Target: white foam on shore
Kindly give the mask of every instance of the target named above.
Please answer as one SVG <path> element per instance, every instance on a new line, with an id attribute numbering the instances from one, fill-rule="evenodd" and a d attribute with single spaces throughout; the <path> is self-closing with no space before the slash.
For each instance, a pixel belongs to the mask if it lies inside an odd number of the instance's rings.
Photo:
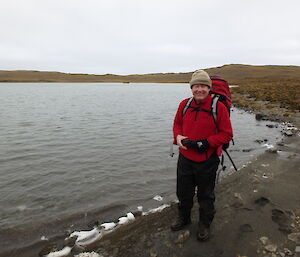
<path id="1" fill-rule="evenodd" d="M 271 149 L 274 148 L 274 145 L 266 143 L 262 145 L 265 147 L 267 147 L 267 149 Z"/>
<path id="2" fill-rule="evenodd" d="M 110 230 L 114 228 L 117 224 L 113 222 L 108 222 L 110 223 L 105 223 L 101 224 L 101 226 L 104 230 L 108 231 L 106 230 Z"/>
<path id="3" fill-rule="evenodd" d="M 50 253 L 45 256 L 47 257 L 61 257 L 69 255 L 71 253 L 72 247 L 66 246 L 61 250 L 53 252 L 50 252 Z"/>
<path id="4" fill-rule="evenodd" d="M 76 257 L 101 257 L 102 255 L 97 254 L 99 253 L 93 252 L 83 252 L 85 253 L 80 253 L 80 254 L 73 256 Z"/>
<path id="5" fill-rule="evenodd" d="M 152 209 L 151 209 L 147 212 L 143 212 L 143 215 L 147 215 L 152 214 L 158 212 L 160 212 L 164 209 L 171 206 L 169 205 L 171 204 L 164 204 L 156 208 Z"/>
<path id="6" fill-rule="evenodd" d="M 135 220 L 135 218 L 133 214 L 131 213 L 127 213 L 127 216 L 125 217 L 120 217 L 119 220 L 118 224 L 121 225 L 129 223 L 131 221 Z"/>
<path id="7" fill-rule="evenodd" d="M 162 201 L 163 199 L 164 198 L 159 195 L 157 195 L 152 198 L 157 201 Z"/>
<path id="8" fill-rule="evenodd" d="M 97 227 L 95 227 L 95 228 L 89 231 L 76 231 L 72 233 L 71 232 L 70 238 L 78 236 L 77 237 L 76 242 L 75 241 L 76 245 L 83 247 L 83 246 L 88 245 L 101 238 L 102 236 L 102 230 Z"/>
<path id="9" fill-rule="evenodd" d="M 102 238 L 102 236 L 108 233 L 112 232 L 120 226 L 133 222 L 136 219 L 133 213 L 130 212 L 125 215 L 127 216 L 120 217 L 118 223 L 112 222 L 103 223 L 99 227 L 95 227 L 89 231 L 75 231 L 70 234 L 68 238 L 77 237 L 76 242 L 75 240 L 75 245 L 80 247 L 84 247 Z M 62 250 L 58 251 L 52 252 L 44 257 L 63 257 L 69 255 L 73 247 L 66 246 Z M 172 206 L 169 204 L 164 204 L 156 208 L 151 209 L 146 212 L 142 212 L 142 216 L 160 212 L 166 208 Z M 97 257 L 101 255 L 94 255 L 98 253 L 81 253 L 75 257 Z M 138 206 L 138 211 L 141 211 L 143 208 L 143 206 Z"/>

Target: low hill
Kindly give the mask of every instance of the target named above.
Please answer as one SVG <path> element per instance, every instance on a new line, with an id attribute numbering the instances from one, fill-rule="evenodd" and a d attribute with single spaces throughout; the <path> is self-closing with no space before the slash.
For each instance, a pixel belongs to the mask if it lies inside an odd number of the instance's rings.
<path id="1" fill-rule="evenodd" d="M 233 101 L 235 105 L 249 109 L 255 110 L 263 108 L 272 108 L 273 104 L 293 111 L 300 110 L 300 66 L 277 66 L 273 65 L 261 66 L 257 66 L 233 64 L 218 67 L 205 69 L 210 75 L 218 75 L 224 78 L 232 85 L 240 85 L 240 87 L 233 89 Z M 91 82 L 100 82 L 139 83 L 188 83 L 193 72 L 185 73 L 163 73 L 123 76 L 110 74 L 102 75 L 77 74 L 54 72 L 26 71 L 0 71 L 0 82 Z M 267 102 L 262 104 L 258 105 L 258 101 Z M 276 108 L 274 112 L 279 112 Z"/>
<path id="2" fill-rule="evenodd" d="M 123 76 L 110 74 L 102 75 L 79 74 L 69 73 L 51 72 L 29 71 L 0 71 L 0 82 L 141 82 L 182 83 L 188 82 L 191 76 L 192 72 L 186 73 L 161 73 L 137 75 L 133 75 Z M 300 80 L 300 66 L 255 66 L 247 65 L 231 64 L 219 67 L 204 69 L 211 75 L 218 75 L 222 76 L 229 81 L 230 84 L 238 84 L 242 81 L 247 80 L 279 80 L 283 79 Z"/>

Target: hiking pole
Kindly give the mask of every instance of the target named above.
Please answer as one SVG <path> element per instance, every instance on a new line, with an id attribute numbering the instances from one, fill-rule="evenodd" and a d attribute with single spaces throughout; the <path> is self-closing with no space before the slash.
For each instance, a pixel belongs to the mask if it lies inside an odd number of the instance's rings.
<path id="1" fill-rule="evenodd" d="M 227 154 L 227 155 L 233 166 L 236 171 L 238 171 L 238 170 L 232 159 L 229 154 L 227 150 L 225 149 L 222 150 Z"/>

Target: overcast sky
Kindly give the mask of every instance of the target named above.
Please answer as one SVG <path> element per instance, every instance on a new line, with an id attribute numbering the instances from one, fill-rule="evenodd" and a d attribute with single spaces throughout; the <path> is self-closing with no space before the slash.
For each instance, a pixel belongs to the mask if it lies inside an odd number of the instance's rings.
<path id="1" fill-rule="evenodd" d="M 135 74 L 165 72 L 187 72 L 202 68 L 214 67 L 232 63 L 262 65 L 266 64 L 283 65 L 300 65 L 300 0 L 294 0 L 180 0 L 0 0 L 0 70 L 33 70 L 99 74 Z"/>

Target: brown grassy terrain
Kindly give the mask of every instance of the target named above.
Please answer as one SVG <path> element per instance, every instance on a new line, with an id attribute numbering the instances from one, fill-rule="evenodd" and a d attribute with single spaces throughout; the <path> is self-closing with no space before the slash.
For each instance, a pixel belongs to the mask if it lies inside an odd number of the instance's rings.
<path id="1" fill-rule="evenodd" d="M 210 75 L 218 75 L 223 77 L 231 84 L 239 85 L 241 87 L 233 89 L 233 101 L 236 106 L 257 110 L 262 109 L 274 109 L 275 113 L 280 108 L 288 109 L 293 112 L 300 109 L 300 66 L 276 66 L 272 65 L 262 66 L 257 66 L 233 64 L 218 67 L 205 69 Z M 25 71 L 0 71 L 0 82 L 104 82 L 135 83 L 187 83 L 190 79 L 192 72 L 186 73 L 164 73 L 122 76 L 110 74 L 102 75 L 80 74 L 75 74 L 55 72 Z"/>
<path id="2" fill-rule="evenodd" d="M 245 80 L 240 83 L 241 86 L 232 90 L 233 94 L 232 96 L 234 104 L 237 106 L 244 107 L 252 109 L 271 109 L 276 107 L 288 109 L 292 111 L 300 110 L 300 80 L 291 80 L 287 79 L 278 81 L 266 80 L 257 81 L 253 80 Z"/>
<path id="3" fill-rule="evenodd" d="M 145 83 L 149 82 L 174 83 L 185 83 L 189 81 L 192 73 L 192 71 L 187 73 L 159 73 L 153 74 L 131 75 L 123 76 L 110 74 L 100 75 L 53 72 L 27 71 L 0 71 L 0 82 L 141 82 Z M 220 67 L 205 69 L 210 75 L 218 75 L 224 77 L 231 84 L 240 84 L 241 81 L 248 80 L 259 80 L 272 79 L 273 81 L 291 79 L 300 78 L 300 66 L 274 66 L 270 65 L 266 66 L 257 66 L 234 64 L 229 65 L 224 65 Z"/>

